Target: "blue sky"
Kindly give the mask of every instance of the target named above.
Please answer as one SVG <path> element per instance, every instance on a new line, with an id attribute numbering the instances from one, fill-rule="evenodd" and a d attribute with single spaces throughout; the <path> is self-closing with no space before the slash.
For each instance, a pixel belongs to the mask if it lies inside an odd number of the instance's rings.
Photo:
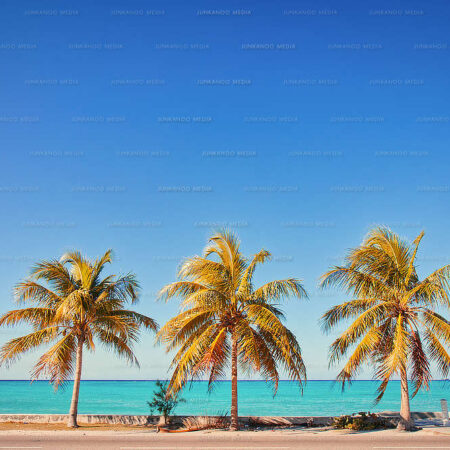
<path id="1" fill-rule="evenodd" d="M 322 335 L 316 321 L 328 307 L 346 298 L 339 292 L 317 292 L 317 279 L 351 247 L 358 245 L 373 224 L 385 224 L 411 240 L 424 228 L 426 232 L 418 265 L 422 276 L 449 262 L 449 96 L 449 4 L 445 1 L 236 2 L 126 1 L 21 1 L 4 0 L 0 16 L 0 175 L 1 234 L 0 269 L 0 313 L 12 308 L 12 289 L 36 260 L 57 257 L 73 247 L 93 257 L 112 247 L 116 254 L 113 272 L 135 271 L 143 287 L 139 310 L 163 322 L 175 312 L 178 305 L 155 303 L 155 291 L 174 279 L 180 259 L 201 252 L 213 227 L 224 225 L 233 228 L 240 236 L 244 253 L 251 254 L 263 247 L 271 251 L 275 258 L 256 275 L 259 282 L 291 276 L 303 279 L 311 297 L 308 302 L 291 301 L 285 305 L 289 326 L 301 341 L 310 379 L 333 379 L 337 369 L 327 370 L 327 348 L 333 337 Z M 169 359 L 162 348 L 153 348 L 153 336 L 145 335 L 136 350 L 142 365 L 139 371 L 101 351 L 86 359 L 84 378 L 165 378 Z M 27 378 L 37 353 L 27 356 L 9 370 L 1 369 L 0 378 Z M 1 343 L 26 330 L 1 329 Z"/>

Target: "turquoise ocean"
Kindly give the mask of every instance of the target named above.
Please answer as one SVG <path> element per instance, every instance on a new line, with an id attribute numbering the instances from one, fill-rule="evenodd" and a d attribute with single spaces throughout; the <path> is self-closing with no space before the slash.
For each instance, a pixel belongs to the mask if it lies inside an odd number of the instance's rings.
<path id="1" fill-rule="evenodd" d="M 400 404 L 400 381 L 391 381 L 383 399 L 377 406 L 373 405 L 378 381 L 356 381 L 342 392 L 341 387 L 332 381 L 308 381 L 302 396 L 297 384 L 290 381 L 281 381 L 275 398 L 270 386 L 262 381 L 238 381 L 239 415 L 277 415 L 284 416 L 335 415 L 365 411 L 398 411 Z M 155 381 L 86 381 L 81 382 L 80 392 L 79 413 L 96 414 L 150 414 L 146 401 L 151 399 L 155 386 Z M 21 381 L 0 381 L 0 413 L 40 413 L 44 414 L 68 412 L 71 396 L 71 382 L 55 393 L 53 387 L 46 381 L 29 382 Z M 229 413 L 230 407 L 230 381 L 217 382 L 212 392 L 208 393 L 206 382 L 198 381 L 186 386 L 181 396 L 187 401 L 178 405 L 175 414 L 190 414 L 194 415 Z M 433 381 L 429 391 L 420 391 L 412 401 L 412 411 L 440 411 L 440 399 L 447 399 L 450 403 L 450 381 Z"/>

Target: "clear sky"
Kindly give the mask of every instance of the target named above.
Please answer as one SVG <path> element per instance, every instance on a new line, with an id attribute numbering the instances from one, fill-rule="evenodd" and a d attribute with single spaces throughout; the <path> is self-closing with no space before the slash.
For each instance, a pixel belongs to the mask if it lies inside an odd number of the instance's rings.
<path id="1" fill-rule="evenodd" d="M 263 247 L 271 251 L 275 258 L 257 273 L 257 282 L 293 276 L 303 279 L 311 297 L 308 302 L 291 301 L 285 305 L 289 325 L 301 342 L 310 379 L 332 379 L 338 369 L 327 369 L 327 348 L 333 336 L 322 336 L 317 319 L 330 306 L 346 298 L 339 292 L 318 292 L 317 279 L 331 265 L 337 263 L 350 247 L 358 245 L 373 224 L 387 224 L 404 237 L 413 239 L 423 228 L 426 232 L 418 262 L 422 277 L 450 261 L 449 100 L 449 34 L 450 4 L 446 1 L 221 1 L 36 1 L 3 0 L 0 12 L 0 232 L 0 313 L 12 308 L 12 288 L 37 260 L 58 257 L 71 248 L 95 257 L 112 247 L 115 252 L 114 273 L 134 271 L 143 286 L 139 310 L 163 323 L 177 310 L 177 304 L 155 303 L 155 294 L 163 285 L 174 280 L 180 259 L 201 252 L 213 227 L 228 226 L 240 235 L 243 251 L 250 255 Z M 162 348 L 153 348 L 153 336 L 146 334 L 136 349 L 142 368 L 138 370 L 100 350 L 85 359 L 83 378 L 135 379 L 166 378 L 169 359 Z M 0 369 L 0 378 L 26 378 L 38 354 L 34 352 L 8 370 Z M 0 343 L 26 330 L 1 329 Z"/>

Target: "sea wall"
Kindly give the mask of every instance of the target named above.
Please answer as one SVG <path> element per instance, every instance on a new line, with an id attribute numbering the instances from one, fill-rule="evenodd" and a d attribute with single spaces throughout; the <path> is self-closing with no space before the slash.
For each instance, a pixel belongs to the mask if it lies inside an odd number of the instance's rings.
<path id="1" fill-rule="evenodd" d="M 332 421 L 332 417 L 327 416 L 315 417 L 296 417 L 240 416 L 240 422 L 243 424 L 251 424 L 279 426 L 315 424 L 313 425 L 329 425 Z M 111 415 L 89 414 L 78 414 L 78 421 L 81 423 L 92 423 L 138 425 L 146 425 L 157 424 L 160 420 L 160 416 L 139 415 Z M 0 422 L 40 423 L 62 423 L 67 422 L 67 415 L 61 414 L 0 414 Z M 176 424 L 181 424 L 183 419 L 190 416 L 171 416 L 171 423 Z"/>
<path id="2" fill-rule="evenodd" d="M 301 425 L 330 425 L 334 417 L 328 416 L 291 416 L 287 417 L 275 416 L 240 416 L 240 422 L 244 425 L 278 426 Z M 81 423 L 91 423 L 137 425 L 155 425 L 160 421 L 160 416 L 138 415 L 112 415 L 90 414 L 79 414 L 77 420 Z M 0 414 L 0 422 L 39 423 L 65 423 L 67 420 L 67 414 Z M 412 417 L 416 420 L 442 420 L 442 412 L 413 412 Z M 172 416 L 170 421 L 174 424 L 181 424 L 183 419 L 189 416 Z M 385 412 L 380 414 L 394 419 L 398 417 L 398 412 Z"/>

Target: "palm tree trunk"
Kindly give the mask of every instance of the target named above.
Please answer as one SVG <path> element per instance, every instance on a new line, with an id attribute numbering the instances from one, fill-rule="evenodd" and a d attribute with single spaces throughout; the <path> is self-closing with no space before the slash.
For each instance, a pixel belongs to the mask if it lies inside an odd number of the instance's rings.
<path id="1" fill-rule="evenodd" d="M 78 339 L 78 343 L 76 353 L 76 366 L 75 370 L 73 390 L 71 403 L 68 422 L 67 426 L 70 428 L 74 428 L 78 427 L 77 420 L 78 403 L 79 395 L 80 382 L 81 378 L 82 366 L 82 353 L 84 341 L 84 338 L 80 336 Z"/>
<path id="2" fill-rule="evenodd" d="M 233 329 L 232 336 L 232 341 L 231 362 L 232 366 L 231 371 L 232 397 L 231 410 L 231 419 L 230 430 L 235 431 L 239 430 L 238 417 L 238 402 L 237 379 L 237 336 L 235 331 Z"/>
<path id="3" fill-rule="evenodd" d="M 408 382 L 406 369 L 401 370 L 401 398 L 400 421 L 397 427 L 400 430 L 409 431 L 413 428 L 414 424 L 411 418 L 410 406 L 409 393 Z"/>

